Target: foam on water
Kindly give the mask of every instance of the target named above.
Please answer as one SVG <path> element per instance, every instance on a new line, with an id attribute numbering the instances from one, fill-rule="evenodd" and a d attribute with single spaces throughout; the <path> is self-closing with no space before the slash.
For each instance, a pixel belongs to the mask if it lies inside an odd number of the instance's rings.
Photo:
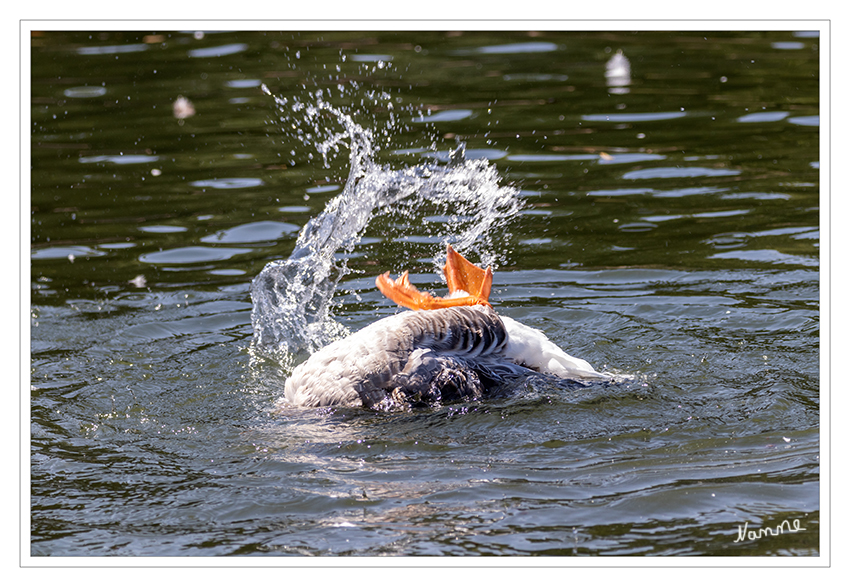
<path id="1" fill-rule="evenodd" d="M 379 149 L 375 146 L 374 131 L 357 124 L 350 114 L 326 101 L 323 90 L 316 90 L 305 100 L 275 98 L 282 115 L 282 128 L 295 130 L 295 138 L 321 154 L 325 165 L 345 146 L 349 148 L 348 176 L 342 192 L 328 203 L 323 211 L 304 226 L 289 259 L 270 262 L 252 282 L 254 348 L 284 358 L 303 352 L 312 352 L 345 335 L 348 331 L 333 318 L 333 300 L 338 284 L 349 272 L 345 259 L 357 246 L 370 223 L 379 216 L 388 216 L 403 233 L 406 227 L 413 232 L 415 219 L 437 211 L 441 220 L 428 228 L 436 273 L 445 260 L 445 247 L 448 242 L 463 254 L 474 253 L 482 264 L 500 265 L 506 254 L 502 243 L 507 225 L 516 217 L 522 206 L 517 188 L 500 184 L 499 172 L 485 159 L 467 160 L 462 144 L 443 157 L 435 157 L 424 163 L 394 168 L 374 162 Z M 380 133 L 389 139 L 398 119 L 393 116 Z M 441 158 L 447 159 L 446 163 L 435 162 Z M 389 105 L 393 102 L 383 95 Z"/>

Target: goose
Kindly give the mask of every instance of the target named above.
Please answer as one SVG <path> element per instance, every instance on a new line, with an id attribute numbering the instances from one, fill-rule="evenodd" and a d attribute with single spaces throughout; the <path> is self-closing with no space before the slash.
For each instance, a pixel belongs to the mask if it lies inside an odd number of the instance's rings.
<path id="1" fill-rule="evenodd" d="M 359 406 L 380 410 L 392 410 L 484 399 L 490 391 L 517 377 L 535 372 L 580 382 L 609 381 L 612 376 L 597 371 L 586 361 L 569 355 L 549 340 L 543 332 L 496 313 L 489 301 L 493 275 L 492 268 L 482 269 L 467 260 L 448 245 L 444 272 L 450 293 L 444 298 L 420 291 L 410 283 L 408 271 L 393 281 L 388 272 L 376 277 L 376 286 L 386 297 L 411 310 L 381 319 L 345 338 L 334 342 L 316 352 L 294 369 L 284 386 L 284 398 L 289 405 L 302 407 Z"/>

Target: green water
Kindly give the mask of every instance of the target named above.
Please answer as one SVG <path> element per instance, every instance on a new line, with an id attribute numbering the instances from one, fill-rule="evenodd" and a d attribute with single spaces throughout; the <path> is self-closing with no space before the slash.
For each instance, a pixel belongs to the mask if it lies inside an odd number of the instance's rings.
<path id="1" fill-rule="evenodd" d="M 819 195 L 819 37 L 803 31 L 741 32 L 500 32 L 216 33 L 50 32 L 32 35 L 31 170 L 31 556 L 382 555 L 820 555 Z M 579 390 L 547 380 L 531 380 L 507 398 L 395 416 L 356 410 L 275 410 L 288 371 L 269 357 L 252 352 L 250 283 L 268 262 L 290 255 L 301 227 L 344 188 L 350 168 L 345 140 L 325 160 L 315 146 L 342 129 L 332 117 L 318 132 L 290 107 L 315 103 L 315 91 L 374 133 L 375 160 L 399 172 L 465 145 L 468 158 L 486 157 L 523 200 L 525 208 L 481 249 L 497 262 L 492 300 L 498 311 L 544 331 L 559 346 L 596 366 L 635 375 L 635 382 L 615 389 Z M 346 258 L 348 270 L 334 298 L 336 320 L 351 331 L 397 311 L 374 288 L 374 275 L 408 269 L 420 284 L 442 287 L 433 266 L 448 224 L 441 211 L 410 222 L 400 208 L 375 218 Z M 612 85 L 604 65 L 620 49 L 631 63 L 629 84 Z M 805 530 L 738 542 L 739 528 L 774 528 L 786 520 Z M 181 95 L 191 100 L 195 115 L 177 119 L 172 105 Z M 283 108 L 260 87 L 289 102 Z"/>

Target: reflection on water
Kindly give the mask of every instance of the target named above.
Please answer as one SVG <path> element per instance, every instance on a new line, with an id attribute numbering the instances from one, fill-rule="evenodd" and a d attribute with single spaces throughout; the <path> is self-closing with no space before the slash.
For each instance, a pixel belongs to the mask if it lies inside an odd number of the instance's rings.
<path id="1" fill-rule="evenodd" d="M 526 555 L 819 555 L 820 503 L 818 35 L 788 32 L 500 33 L 40 33 L 32 35 L 31 384 L 31 555 Z M 374 289 L 374 275 L 408 269 L 419 288 L 441 289 L 438 267 L 448 238 L 497 268 L 491 299 L 499 312 L 544 331 L 555 344 L 599 367 L 635 374 L 635 380 L 614 388 L 577 389 L 545 377 L 531 378 L 510 396 L 391 416 L 350 409 L 276 409 L 289 368 L 317 345 L 398 311 Z M 251 296 L 267 267 L 296 272 L 299 291 L 278 287 L 259 319 Z M 739 526 L 774 528 L 786 520 L 807 530 L 737 543 Z M 195 114 L 176 118 L 173 106 L 182 95 Z M 267 347 L 287 346 L 283 353 L 254 351 L 265 330 Z"/>

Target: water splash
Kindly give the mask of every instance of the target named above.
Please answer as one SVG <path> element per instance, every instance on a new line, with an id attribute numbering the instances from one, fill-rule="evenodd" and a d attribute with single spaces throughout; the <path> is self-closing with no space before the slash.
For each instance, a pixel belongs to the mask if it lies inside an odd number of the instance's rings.
<path id="1" fill-rule="evenodd" d="M 297 139 L 323 156 L 324 167 L 329 167 L 329 156 L 336 156 L 345 145 L 349 148 L 348 175 L 342 192 L 328 203 L 323 211 L 304 226 L 289 259 L 270 262 L 252 282 L 254 348 L 272 354 L 285 363 L 290 362 L 295 354 L 315 351 L 348 333 L 333 317 L 333 300 L 338 284 L 350 272 L 344 259 L 353 252 L 373 219 L 383 216 L 401 232 L 423 226 L 414 219 L 427 215 L 441 218 L 429 228 L 436 272 L 443 265 L 446 244 L 450 243 L 463 254 L 476 253 L 481 263 L 498 266 L 506 254 L 502 242 L 505 228 L 518 214 L 522 206 L 516 187 L 500 185 L 499 173 L 486 159 L 468 160 L 462 144 L 444 156 L 447 162 L 432 161 L 395 169 L 375 162 L 374 132 L 356 123 L 350 114 L 326 101 L 324 91 L 311 93 L 309 102 L 275 97 L 288 128 L 297 130 Z M 390 134 L 396 119 L 392 118 L 383 135 Z"/>

